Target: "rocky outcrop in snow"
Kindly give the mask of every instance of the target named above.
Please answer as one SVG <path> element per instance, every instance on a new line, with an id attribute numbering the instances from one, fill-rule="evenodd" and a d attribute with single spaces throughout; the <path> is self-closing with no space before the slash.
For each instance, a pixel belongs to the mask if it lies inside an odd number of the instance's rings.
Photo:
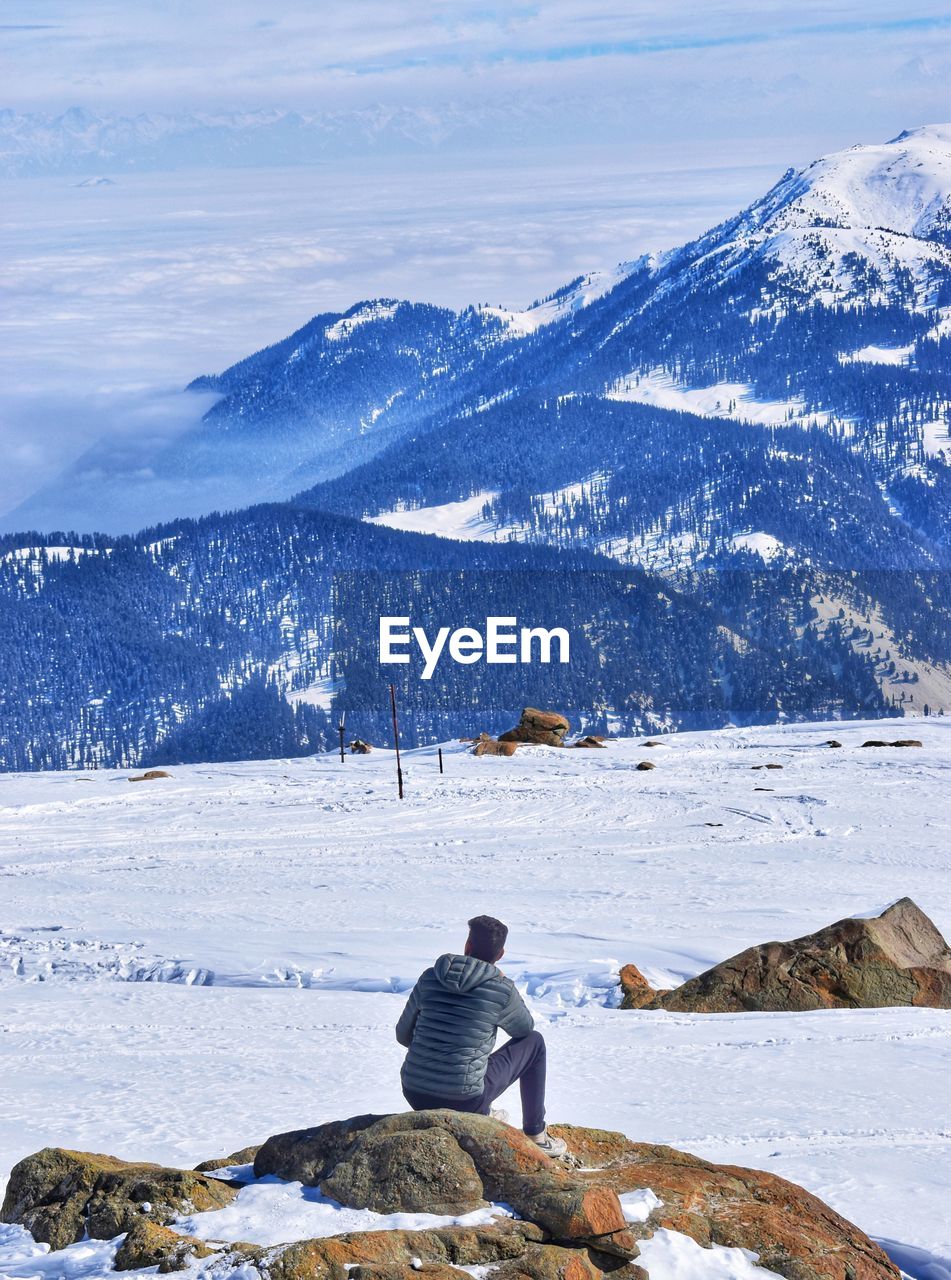
<path id="1" fill-rule="evenodd" d="M 857 1228 L 801 1188 L 767 1173 L 715 1165 L 667 1147 L 636 1143 L 618 1133 L 559 1125 L 571 1163 L 552 1161 L 520 1132 L 487 1117 L 440 1110 L 384 1116 L 360 1116 L 270 1138 L 254 1155 L 254 1174 L 301 1182 L 347 1204 L 387 1212 L 474 1212 L 473 1220 L 426 1228 L 356 1231 L 265 1248 L 232 1240 L 205 1243 L 174 1228 L 180 1214 L 227 1204 L 240 1193 L 237 1186 L 189 1172 L 49 1149 L 21 1161 L 13 1171 L 1 1218 L 27 1226 L 37 1238 L 62 1248 L 82 1238 L 111 1239 L 125 1232 L 114 1261 L 118 1271 L 155 1266 L 161 1272 L 186 1269 L 214 1251 L 214 1276 L 225 1277 L 250 1266 L 265 1280 L 334 1280 L 351 1273 L 363 1280 L 415 1280 L 421 1271 L 433 1280 L 458 1280 L 458 1269 L 491 1266 L 495 1280 L 600 1280 L 606 1273 L 628 1280 L 647 1275 L 634 1261 L 657 1232 L 676 1232 L 704 1247 L 742 1248 L 758 1256 L 760 1267 L 793 1280 L 897 1280 L 898 1273 L 883 1252 Z M 487 1202 L 508 1204 L 519 1216 L 479 1217 Z"/>
<path id="2" fill-rule="evenodd" d="M 227 1205 L 238 1194 L 235 1187 L 196 1172 L 167 1168 L 151 1163 L 130 1163 L 109 1156 L 78 1152 L 57 1148 L 46 1148 L 20 1161 L 12 1170 L 0 1214 L 0 1222 L 23 1224 L 37 1240 L 59 1250 L 84 1238 L 109 1239 L 129 1230 L 140 1221 L 163 1225 L 180 1213 L 213 1210 Z"/>
<path id="3" fill-rule="evenodd" d="M 560 713 L 543 711 L 532 707 L 524 707 L 518 725 L 498 736 L 501 742 L 525 743 L 561 747 L 570 728 L 567 718 Z"/>
<path id="4" fill-rule="evenodd" d="M 515 754 L 518 744 L 514 741 L 500 741 L 492 738 L 487 734 L 483 733 L 475 742 L 472 754 L 478 757 L 489 756 L 510 757 Z"/>
<path id="5" fill-rule="evenodd" d="M 900 1006 L 951 1008 L 951 950 L 933 923 L 910 898 L 903 898 L 874 918 L 847 918 L 814 933 L 788 942 L 771 942 L 751 947 L 668 992 L 654 992 L 631 977 L 632 965 L 622 972 L 623 1007 L 699 1013 L 758 1011 L 805 1011 L 826 1008 L 874 1008 Z"/>

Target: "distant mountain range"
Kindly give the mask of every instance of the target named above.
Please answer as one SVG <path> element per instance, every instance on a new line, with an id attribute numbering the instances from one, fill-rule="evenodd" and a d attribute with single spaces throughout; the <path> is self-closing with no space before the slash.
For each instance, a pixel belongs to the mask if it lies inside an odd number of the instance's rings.
<path id="1" fill-rule="evenodd" d="M 532 134 L 531 120 L 522 121 L 519 106 L 512 101 L 438 110 L 380 106 L 334 112 L 301 112 L 280 108 L 243 111 L 119 114 L 93 112 L 78 105 L 56 115 L 0 110 L 0 176 L 90 175 L 171 170 L 195 166 L 230 167 L 267 167 L 311 164 L 357 152 L 413 153 L 452 141 L 455 145 L 503 131 L 509 137 Z"/>
<path id="2" fill-rule="evenodd" d="M 193 385 L 221 396 L 196 429 L 149 459 L 150 473 L 209 510 L 280 500 L 286 505 L 174 524 L 133 539 L 80 539 L 34 533 L 7 538 L 0 592 L 21 629 L 23 609 L 50 609 L 65 629 L 81 599 L 92 626 L 115 589 L 118 563 L 135 565 L 137 609 L 151 610 L 140 648 L 188 640 L 202 653 L 210 682 L 199 690 L 144 694 L 138 711 L 104 732 L 108 711 L 82 712 L 84 696 L 100 699 L 110 669 L 65 658 L 78 701 L 49 737 L 49 751 L 70 763 L 86 722 L 90 758 L 126 759 L 188 747 L 204 716 L 223 724 L 238 690 L 264 681 L 263 698 L 372 717 L 374 669 L 345 599 L 330 586 L 303 608 L 302 574 L 368 572 L 382 547 L 389 574 L 445 567 L 450 548 L 452 573 L 520 572 L 525 608 L 541 612 L 559 596 L 549 574 L 584 572 L 599 589 L 560 591 L 566 607 L 600 641 L 603 662 L 582 663 L 586 678 L 560 686 L 591 726 L 659 727 L 805 715 L 951 709 L 951 438 L 951 126 L 928 126 L 876 146 L 853 147 L 786 176 L 748 209 L 680 249 L 576 280 L 523 312 L 475 306 L 460 313 L 391 299 L 359 303 L 344 314 L 320 315 L 287 339 Z M 410 678 L 419 734 L 455 731 L 463 704 L 492 716 L 501 704 L 485 680 L 471 696 L 451 681 L 422 689 Z M 642 593 L 662 599 L 679 660 L 653 637 L 646 662 L 643 636 L 619 623 Z M 254 586 L 257 558 L 275 554 L 280 520 L 306 521 L 306 544 L 261 591 Z M 17 677 L 33 718 L 48 700 L 43 681 Z M 327 529 L 347 529 L 347 557 L 324 552 Z M 531 672 L 506 683 L 506 697 L 531 699 Z M 5 738 L 11 752 L 24 733 L 22 711 Z M 327 729 L 314 721 L 300 731 L 308 744 Z M 89 495 L 107 519 L 110 492 Z M 42 544 L 79 547 L 80 553 L 42 552 Z M 230 649 L 236 610 L 244 620 Z"/>

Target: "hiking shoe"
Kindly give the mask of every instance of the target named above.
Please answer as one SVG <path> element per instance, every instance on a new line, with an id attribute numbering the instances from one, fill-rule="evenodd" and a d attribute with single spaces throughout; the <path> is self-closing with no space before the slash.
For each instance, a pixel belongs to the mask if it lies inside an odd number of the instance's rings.
<path id="1" fill-rule="evenodd" d="M 567 1154 L 567 1145 L 565 1141 L 550 1134 L 546 1128 L 538 1135 L 528 1135 L 541 1151 L 552 1158 L 561 1158 Z"/>
<path id="2" fill-rule="evenodd" d="M 494 1108 L 490 1110 L 490 1117 L 494 1120 L 507 1125 L 510 1123 L 509 1113 L 504 1109 L 500 1108 L 496 1109 Z"/>

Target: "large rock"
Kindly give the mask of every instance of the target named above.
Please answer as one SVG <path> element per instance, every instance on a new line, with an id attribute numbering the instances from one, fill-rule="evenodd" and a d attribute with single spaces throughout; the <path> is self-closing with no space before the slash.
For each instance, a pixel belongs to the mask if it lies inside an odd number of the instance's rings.
<path id="1" fill-rule="evenodd" d="M 522 712 L 518 726 L 498 736 L 500 742 L 512 742 L 561 747 L 570 728 L 567 718 L 559 713 L 542 711 L 531 707 L 525 707 Z"/>
<path id="2" fill-rule="evenodd" d="M 269 1249 L 268 1280 L 318 1280 L 354 1272 L 351 1268 L 358 1267 L 363 1275 L 406 1275 L 409 1280 L 414 1263 L 427 1267 L 472 1266 L 488 1265 L 521 1258 L 531 1246 L 544 1242 L 546 1233 L 532 1223 L 502 1218 L 491 1224 L 437 1228 L 426 1230 L 405 1230 L 356 1232 L 294 1243 L 276 1255 Z"/>
<path id="3" fill-rule="evenodd" d="M 93 1239 L 110 1239 L 128 1230 L 142 1218 L 165 1225 L 178 1215 L 220 1208 L 231 1202 L 238 1189 L 192 1171 L 170 1169 L 154 1164 L 130 1163 L 108 1156 L 76 1152 L 59 1148 L 47 1148 L 20 1161 L 12 1170 L 0 1214 L 0 1221 L 24 1225 L 37 1241 L 49 1243 L 56 1250 L 82 1239 L 86 1233 Z"/>
<path id="4" fill-rule="evenodd" d="M 753 947 L 717 965 L 671 991 L 638 1006 L 680 1012 L 804 1011 L 828 1008 L 911 1006 L 951 1008 L 951 951 L 935 926 L 913 901 L 905 897 L 872 919 L 844 919 L 815 933 L 789 942 L 772 942 Z"/>
<path id="5" fill-rule="evenodd" d="M 900 1273 L 878 1246 L 859 1229 L 803 1189 L 772 1174 L 729 1166 L 719 1166 L 667 1147 L 632 1142 L 622 1134 L 567 1126 L 552 1126 L 588 1171 L 583 1176 L 613 1187 L 619 1194 L 643 1188 L 651 1188 L 663 1204 L 643 1223 L 632 1224 L 632 1233 L 643 1240 L 661 1226 L 688 1235 L 705 1248 L 713 1244 L 748 1249 L 759 1255 L 759 1265 L 793 1280 L 898 1280 Z"/>
<path id="6" fill-rule="evenodd" d="M 341 1121 L 333 1121 L 307 1129 L 271 1136 L 258 1150 L 253 1161 L 255 1177 L 274 1175 L 290 1181 L 298 1181 L 305 1185 L 316 1186 L 348 1152 L 362 1131 L 387 1118 L 372 1114 L 368 1114 Z"/>
<path id="7" fill-rule="evenodd" d="M 369 1134 L 322 1179 L 320 1185 L 322 1193 L 343 1204 L 385 1213 L 396 1211 L 459 1214 L 483 1205 L 482 1183 L 472 1159 L 445 1129 L 435 1127 L 427 1130 L 374 1135 Z"/>
<path id="8" fill-rule="evenodd" d="M 513 741 L 500 741 L 493 739 L 487 735 L 483 735 L 477 740 L 472 753 L 478 757 L 488 756 L 505 757 L 510 757 L 514 755 L 517 749 L 517 743 Z"/>
<path id="9" fill-rule="evenodd" d="M 766 1173 L 714 1165 L 669 1148 L 635 1143 L 617 1133 L 555 1125 L 581 1169 L 547 1159 L 525 1135 L 489 1118 L 444 1110 L 385 1116 L 363 1116 L 271 1138 L 255 1158 L 256 1171 L 335 1189 L 361 1203 L 370 1198 L 384 1211 L 411 1202 L 427 1211 L 473 1208 L 483 1200 L 506 1201 L 521 1217 L 419 1230 L 367 1231 L 265 1247 L 231 1241 L 215 1251 L 214 1275 L 258 1274 L 264 1280 L 458 1280 L 459 1268 L 490 1267 L 495 1280 L 620 1280 L 647 1280 L 633 1261 L 641 1241 L 662 1227 L 686 1233 L 706 1248 L 715 1243 L 758 1253 L 760 1264 L 792 1280 L 898 1280 L 899 1272 L 865 1235 L 804 1190 Z M 69 1152 L 44 1151 L 16 1166 L 3 1217 L 37 1230 L 53 1221 L 58 1230 L 38 1235 L 60 1248 L 78 1238 L 88 1224 L 91 1235 L 127 1233 L 116 1259 L 119 1269 L 180 1270 L 208 1252 L 209 1245 L 165 1228 L 151 1216 L 160 1202 L 163 1215 L 219 1206 L 235 1189 L 196 1174 Z M 618 1195 L 650 1187 L 662 1202 L 644 1223 L 626 1224 Z M 88 1213 L 90 1199 L 108 1193 L 115 1202 L 110 1220 Z M 398 1183 L 410 1176 L 412 1196 Z"/>
<path id="10" fill-rule="evenodd" d="M 160 1275 L 187 1269 L 194 1260 L 210 1256 L 214 1251 L 202 1241 L 176 1232 L 143 1218 L 139 1218 L 129 1229 L 123 1242 L 116 1253 L 115 1266 L 117 1271 L 138 1270 L 154 1266 Z"/>
<path id="11" fill-rule="evenodd" d="M 259 1151 L 254 1164 L 256 1176 L 270 1174 L 319 1186 L 324 1194 L 357 1207 L 372 1207 L 384 1213 L 401 1211 L 410 1206 L 449 1204 L 455 1213 L 478 1209 L 486 1200 L 508 1203 L 524 1218 L 539 1225 L 556 1241 L 596 1241 L 606 1251 L 628 1257 L 632 1249 L 621 1205 L 612 1190 L 573 1178 L 565 1167 L 549 1159 L 523 1133 L 484 1116 L 441 1110 L 404 1113 L 378 1118 L 366 1116 L 271 1138 Z"/>

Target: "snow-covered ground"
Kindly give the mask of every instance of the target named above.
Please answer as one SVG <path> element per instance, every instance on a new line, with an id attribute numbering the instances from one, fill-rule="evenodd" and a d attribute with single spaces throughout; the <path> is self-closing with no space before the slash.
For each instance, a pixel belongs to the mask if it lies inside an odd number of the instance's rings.
<path id="1" fill-rule="evenodd" d="M 689 387 L 676 382 L 662 368 L 633 373 L 615 383 L 604 392 L 606 399 L 636 402 L 708 417 L 724 418 L 760 425 L 785 425 L 789 423 L 804 425 L 823 425 L 828 424 L 829 414 L 807 414 L 802 398 L 783 400 L 757 400 L 750 384 L 739 382 L 720 382 L 704 387 Z"/>
<path id="2" fill-rule="evenodd" d="M 838 354 L 841 363 L 867 363 L 893 365 L 908 364 L 915 350 L 915 343 L 899 347 L 886 347 L 875 345 L 868 345 L 856 351 Z"/>
<path id="3" fill-rule="evenodd" d="M 386 512 L 366 518 L 368 522 L 404 531 L 429 533 L 465 541 L 497 540 L 511 536 L 483 518 L 483 508 L 498 496 L 497 491 L 483 491 L 463 500 L 419 508 L 408 508 Z"/>
<path id="4" fill-rule="evenodd" d="M 496 316 L 502 323 L 508 336 L 525 336 L 580 310 L 612 290 L 646 259 L 635 262 L 623 262 L 609 270 L 599 270 L 582 275 L 568 287 L 564 287 L 548 298 L 522 310 L 485 306 L 479 309 L 485 313 Z"/>
<path id="5" fill-rule="evenodd" d="M 951 719 L 902 720 L 899 735 L 923 738 L 923 750 L 860 750 L 866 736 L 894 736 L 888 723 L 790 726 L 675 735 L 651 752 L 634 740 L 612 742 L 603 752 L 523 749 L 512 759 L 474 759 L 461 744 L 447 745 L 444 777 L 430 748 L 405 755 L 406 800 L 396 799 L 392 755 L 179 767 L 170 779 L 132 785 L 114 771 L 0 777 L 0 1179 L 21 1156 L 48 1143 L 188 1165 L 260 1140 L 271 1133 L 352 1114 L 401 1108 L 394 1023 L 414 978 L 438 953 L 461 947 L 468 915 L 490 911 L 510 923 L 510 947 L 502 966 L 520 983 L 550 1044 L 550 1118 L 620 1129 L 638 1139 L 667 1142 L 709 1158 L 765 1168 L 807 1186 L 889 1246 L 916 1275 L 933 1280 L 951 1270 L 951 1136 L 946 1107 L 951 1012 L 922 1009 L 705 1016 L 617 1010 L 617 968 L 633 960 L 657 983 L 677 982 L 756 941 L 792 937 L 909 894 L 951 936 L 951 880 L 947 860 L 951 815 Z M 684 1241 L 654 1238 L 651 1278 L 745 1274 L 749 1259 L 694 1259 Z M 52 1276 L 58 1263 L 35 1256 L 20 1232 L 0 1237 L 0 1275 Z M 108 1266 L 109 1246 L 89 1245 L 88 1277 Z M 267 1213 L 275 1214 L 278 1193 L 255 1190 Z M 646 756 L 658 767 L 649 774 L 633 769 Z M 772 760 L 783 772 L 752 771 Z M 313 1201 L 306 1217 L 330 1212 Z M 833 734 L 844 750 L 820 745 Z"/>

